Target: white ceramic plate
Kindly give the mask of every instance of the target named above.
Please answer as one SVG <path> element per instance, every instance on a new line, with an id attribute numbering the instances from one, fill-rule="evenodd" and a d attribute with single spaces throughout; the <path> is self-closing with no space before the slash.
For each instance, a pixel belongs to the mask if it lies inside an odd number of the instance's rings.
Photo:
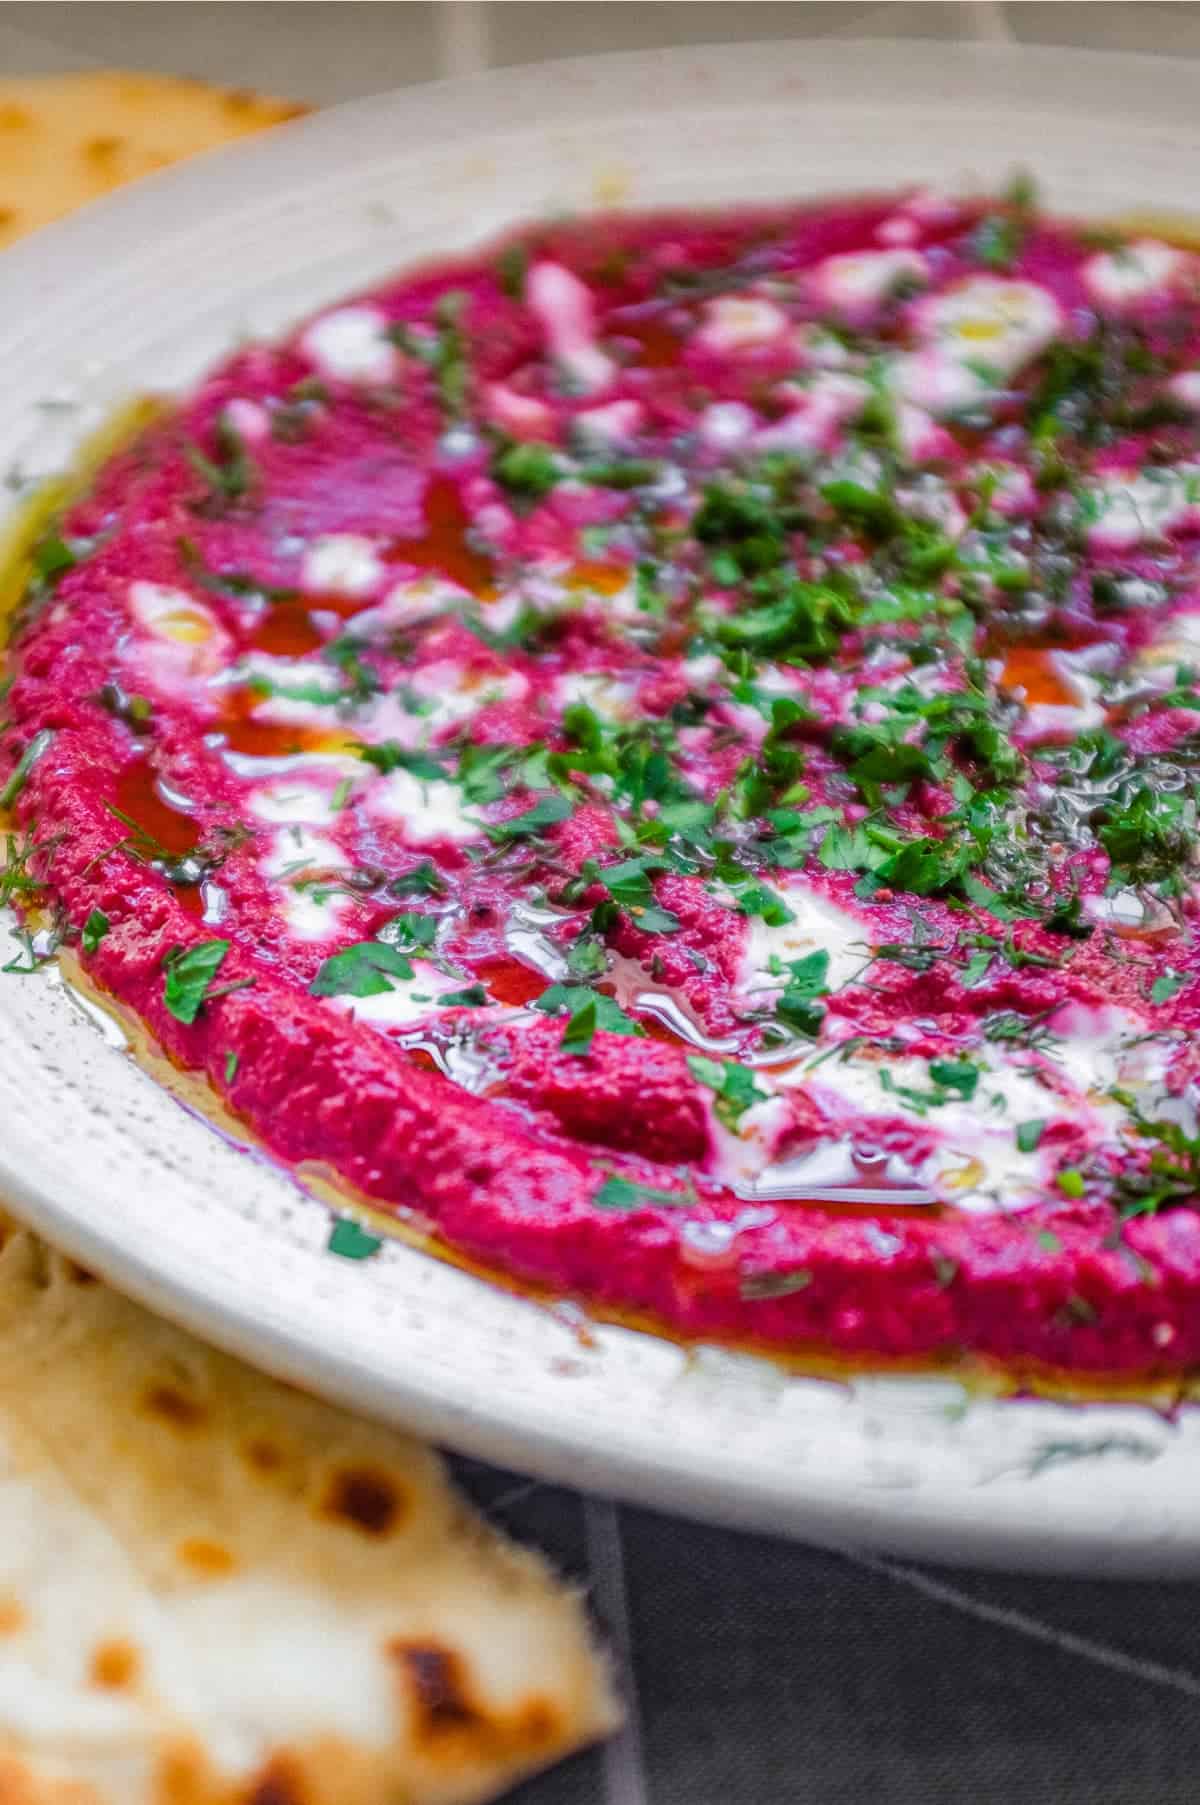
<path id="1" fill-rule="evenodd" d="M 0 1189 L 42 1232 L 148 1303 L 271 1370 L 456 1447 L 537 1474 L 686 1512 L 838 1544 L 862 1543 L 941 1559 L 1098 1572 L 1200 1571 L 1200 1410 L 1169 1421 L 1146 1408 L 972 1401 L 953 1380 L 865 1378 L 848 1387 L 788 1377 L 764 1362 L 602 1327 L 586 1346 L 566 1315 L 511 1296 L 399 1243 L 359 1265 L 326 1254 L 327 1214 L 265 1163 L 226 1144 L 113 1047 L 50 974 L 0 979 Z M 1017 163 L 1034 169 L 1054 207 L 1097 216 L 1147 206 L 1194 208 L 1200 145 L 1194 64 L 1068 53 L 876 42 L 766 45 L 557 64 L 387 96 L 334 111 L 152 180 L 4 254 L 0 301 L 0 467 L 52 471 L 91 424 L 123 396 L 190 381 L 239 334 L 275 331 L 306 310 L 415 259 L 485 239 L 510 220 L 568 209 L 766 199 L 921 182 L 999 184 Z"/>

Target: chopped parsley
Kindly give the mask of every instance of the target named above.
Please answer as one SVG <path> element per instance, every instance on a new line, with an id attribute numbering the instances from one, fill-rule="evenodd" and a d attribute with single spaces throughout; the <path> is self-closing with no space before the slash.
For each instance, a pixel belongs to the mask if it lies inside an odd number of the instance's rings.
<path id="1" fill-rule="evenodd" d="M 493 841 L 502 842 L 538 836 L 547 828 L 559 824 L 573 813 L 572 803 L 561 794 L 546 794 L 524 811 L 502 822 L 486 824 L 486 832 Z"/>
<path id="2" fill-rule="evenodd" d="M 560 1050 L 571 1055 L 585 1056 L 590 1053 L 597 1026 L 597 996 L 594 992 L 573 1009 L 564 1029 L 560 1043 Z"/>
<path id="3" fill-rule="evenodd" d="M 114 717 L 125 723 L 133 733 L 141 735 L 147 733 L 153 720 L 153 705 L 149 698 L 140 695 L 127 693 L 117 682 L 110 680 L 100 687 L 95 698 L 99 705 Z"/>
<path id="4" fill-rule="evenodd" d="M 595 1033 L 599 1030 L 626 1036 L 642 1035 L 644 1031 L 613 999 L 584 985 L 554 984 L 535 999 L 532 1006 L 540 1012 L 553 1016 L 567 1015 L 568 1019 L 561 1044 L 562 1051 L 583 1056 L 590 1052 Z"/>
<path id="5" fill-rule="evenodd" d="M 32 737 L 23 751 L 8 780 L 0 791 L 0 808 L 10 808 L 20 795 L 34 767 L 53 741 L 54 733 L 52 729 L 41 729 Z"/>
<path id="6" fill-rule="evenodd" d="M 1172 1120 L 1147 1118 L 1135 1096 L 1118 1089 L 1112 1093 L 1130 1114 L 1135 1132 L 1149 1148 L 1149 1155 L 1144 1165 L 1122 1171 L 1116 1180 L 1115 1193 L 1122 1216 L 1127 1218 L 1156 1212 L 1166 1205 L 1200 1202 L 1200 1135 L 1191 1134 L 1185 1126 Z"/>
<path id="7" fill-rule="evenodd" d="M 209 455 L 194 443 L 186 443 L 183 449 L 186 460 L 206 486 L 206 493 L 199 506 L 201 512 L 220 513 L 231 505 L 244 500 L 259 482 L 258 468 L 241 434 L 223 413 L 212 428 L 213 453 Z"/>
<path id="8" fill-rule="evenodd" d="M 425 951 L 433 947 L 437 939 L 438 921 L 435 916 L 405 911 L 393 917 L 378 930 L 377 938 L 384 943 L 404 951 Z"/>
<path id="9" fill-rule="evenodd" d="M 743 1273 L 739 1282 L 739 1293 L 742 1299 L 748 1301 L 768 1301 L 794 1295 L 808 1288 L 813 1283 L 813 1273 L 808 1268 L 794 1267 L 777 1271 L 751 1272 Z"/>
<path id="10" fill-rule="evenodd" d="M 675 914 L 662 908 L 655 902 L 652 881 L 653 874 L 669 868 L 663 859 L 653 854 L 634 856 L 599 869 L 591 860 L 584 865 L 581 884 L 597 883 L 605 889 L 612 903 L 627 911 L 636 926 L 649 933 L 676 932 L 681 924 Z M 609 909 L 603 904 L 593 914 L 593 927 L 599 929 L 612 923 Z"/>
<path id="11" fill-rule="evenodd" d="M 20 948 L 20 952 L 0 968 L 3 973 L 14 975 L 34 975 L 52 954 L 54 946 L 39 948 L 32 933 L 26 928 L 16 926 L 12 933 Z"/>
<path id="12" fill-rule="evenodd" d="M 444 416 L 450 423 L 462 418 L 466 411 L 470 385 L 470 369 L 463 320 L 469 298 L 463 290 L 448 290 L 434 303 L 432 327 L 420 332 L 407 322 L 395 323 L 387 329 L 387 336 L 406 354 L 426 366 L 431 374 Z"/>
<path id="13" fill-rule="evenodd" d="M 749 486 L 729 481 L 714 481 L 707 484 L 701 505 L 690 523 L 693 536 L 710 550 L 718 579 L 736 581 L 762 573 L 779 564 L 785 555 L 786 543 L 782 520 L 773 502 Z"/>
<path id="14" fill-rule="evenodd" d="M 657 1207 L 680 1207 L 692 1203 L 694 1199 L 686 1195 L 659 1189 L 614 1175 L 607 1178 L 591 1199 L 593 1206 L 601 1210 L 626 1211 Z"/>
<path id="15" fill-rule="evenodd" d="M 74 547 L 56 533 L 52 533 L 38 543 L 31 554 L 31 562 L 35 575 L 45 585 L 52 586 L 79 562 L 78 554 Z"/>
<path id="16" fill-rule="evenodd" d="M 1127 880 L 1154 883 L 1170 878 L 1191 858 L 1196 839 L 1196 807 L 1180 792 L 1156 790 L 1141 784 L 1119 803 L 1108 806 L 1097 834 L 1112 862 L 1115 875 Z"/>
<path id="17" fill-rule="evenodd" d="M 214 988 L 213 982 L 229 951 L 231 943 L 225 938 L 198 943 L 187 949 L 173 948 L 164 961 L 164 982 L 163 1001 L 168 1012 L 184 1025 L 192 1025 L 206 1002 L 253 983 L 253 979 L 238 980 L 233 984 Z"/>
<path id="18" fill-rule="evenodd" d="M 389 892 L 398 898 L 409 895 L 440 895 L 446 891 L 446 883 L 432 860 L 427 858 L 408 871 L 391 879 L 388 885 Z"/>
<path id="19" fill-rule="evenodd" d="M 415 971 L 408 957 L 395 946 L 378 940 L 356 944 L 324 960 L 309 986 L 310 993 L 319 997 L 341 996 L 364 997 L 385 994 L 395 988 L 394 980 L 412 980 Z"/>
<path id="20" fill-rule="evenodd" d="M 584 464 L 578 471 L 578 479 L 593 486 L 622 490 L 632 490 L 650 485 L 659 480 L 663 472 L 663 464 L 647 459 L 625 459 Z"/>
<path id="21" fill-rule="evenodd" d="M 332 1224 L 326 1245 L 327 1251 L 341 1258 L 353 1261 L 365 1260 L 378 1253 L 383 1244 L 382 1238 L 369 1232 L 351 1217 L 338 1217 Z"/>
<path id="22" fill-rule="evenodd" d="M 1008 270 L 1019 254 L 1025 237 L 1025 228 L 1022 220 L 1011 215 L 995 214 L 983 218 L 972 235 L 971 249 L 975 257 L 985 264 L 999 270 Z"/>
<path id="23" fill-rule="evenodd" d="M 819 1034 L 825 1011 L 818 999 L 826 995 L 830 957 L 826 949 L 818 949 L 796 961 L 779 962 L 780 972 L 786 975 L 786 985 L 775 1006 L 775 1015 L 789 1030 L 814 1038 Z"/>
<path id="24" fill-rule="evenodd" d="M 954 1093 L 964 1101 L 970 1101 L 974 1097 L 980 1075 L 980 1069 L 969 1060 L 945 1060 L 940 1059 L 929 1062 L 929 1075 L 934 1084 L 943 1089 Z"/>
<path id="25" fill-rule="evenodd" d="M 439 1007 L 481 1007 L 487 1004 L 488 998 L 486 989 L 482 983 L 476 983 L 455 991 L 442 992 L 437 999 Z"/>
<path id="26" fill-rule="evenodd" d="M 572 942 L 566 953 L 567 968 L 573 977 L 584 979 L 600 976 L 607 970 L 608 960 L 602 940 L 586 931 Z"/>
<path id="27" fill-rule="evenodd" d="M 701 1055 L 689 1055 L 687 1062 L 690 1071 L 697 1080 L 715 1093 L 714 1109 L 718 1119 L 727 1129 L 736 1134 L 740 1132 L 740 1121 L 745 1112 L 759 1102 L 767 1101 L 767 1093 L 760 1088 L 752 1070 L 735 1062 L 717 1061 Z"/>
<path id="28" fill-rule="evenodd" d="M 445 781 L 449 768 L 444 757 L 418 749 L 409 748 L 392 741 L 356 747 L 358 757 L 385 775 L 398 770 L 404 770 L 422 782 Z"/>
<path id="29" fill-rule="evenodd" d="M 496 260 L 496 276 L 503 293 L 511 299 L 523 300 L 529 263 L 529 253 L 525 245 L 519 242 L 515 242 L 503 248 Z"/>
<path id="30" fill-rule="evenodd" d="M 720 645 L 765 656 L 771 654 L 797 660 L 824 661 L 837 651 L 842 639 L 855 623 L 857 613 L 852 598 L 830 585 L 816 583 L 778 572 L 749 586 L 757 605 L 712 619 L 712 633 Z M 731 573 L 734 581 L 741 581 L 741 571 Z"/>
<path id="31" fill-rule="evenodd" d="M 564 473 L 560 458 L 551 446 L 535 442 L 508 442 L 493 458 L 491 468 L 494 479 L 512 495 L 528 501 L 540 500 L 558 484 Z"/>
<path id="32" fill-rule="evenodd" d="M 21 836 L 9 832 L 5 837 L 5 862 L 0 868 L 0 906 L 6 906 L 14 902 L 29 902 L 46 887 L 33 871 L 32 862 L 35 854 L 50 849 L 36 841 L 32 833 Z"/>
<path id="33" fill-rule="evenodd" d="M 942 1107 L 954 1101 L 969 1102 L 974 1098 L 980 1076 L 980 1068 L 968 1060 L 935 1059 L 929 1062 L 928 1069 L 930 1088 L 924 1089 L 898 1083 L 887 1068 L 881 1069 L 879 1076 L 881 1088 L 900 1099 L 915 1112 L 922 1115 L 929 1109 Z"/>
<path id="34" fill-rule="evenodd" d="M 108 916 L 98 909 L 93 909 L 85 920 L 81 934 L 81 944 L 83 952 L 90 956 L 96 952 L 110 929 L 110 922 Z"/>
<path id="35" fill-rule="evenodd" d="M 1157 1006 L 1170 1000 L 1187 984 L 1187 975 L 1168 968 L 1153 981 L 1150 990 L 1150 1001 Z"/>

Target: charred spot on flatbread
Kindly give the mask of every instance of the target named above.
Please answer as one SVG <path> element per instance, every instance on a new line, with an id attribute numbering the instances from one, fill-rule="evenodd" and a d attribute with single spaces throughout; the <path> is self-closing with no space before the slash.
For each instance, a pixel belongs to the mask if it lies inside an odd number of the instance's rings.
<path id="1" fill-rule="evenodd" d="M 390 1535 L 407 1515 L 408 1501 L 393 1477 L 381 1469 L 364 1466 L 348 1466 L 338 1470 L 332 1475 L 321 1502 L 321 1513 L 331 1520 L 347 1524 L 365 1535 L 380 1538 Z"/>
<path id="2" fill-rule="evenodd" d="M 275 1760 L 254 1784 L 246 1799 L 246 1805 L 303 1805 L 304 1795 L 300 1789 L 297 1777 L 289 1764 Z"/>
<path id="3" fill-rule="evenodd" d="M 118 136 L 101 136 L 90 140 L 84 145 L 83 154 L 90 161 L 97 163 L 104 163 L 112 160 L 121 149 L 124 141 Z"/>
<path id="4" fill-rule="evenodd" d="M 508 1712 L 491 1711 L 474 1696 L 466 1663 L 458 1652 L 430 1640 L 396 1639 L 388 1643 L 388 1652 L 400 1670 L 402 1683 L 413 1717 L 413 1738 L 432 1756 L 463 1756 L 468 1748 L 476 1757 L 510 1758 L 518 1752 L 530 1754 L 553 1743 L 561 1731 L 557 1714 L 550 1701 L 533 1695 Z"/>
<path id="5" fill-rule="evenodd" d="M 407 1679 L 410 1696 L 428 1734 L 436 1735 L 452 1728 L 477 1722 L 480 1715 L 467 1696 L 462 1661 L 456 1653 L 432 1643 L 407 1643 L 396 1641 L 389 1645 L 389 1651 L 400 1665 Z"/>
<path id="6" fill-rule="evenodd" d="M 166 1381 L 157 1381 L 148 1386 L 142 1397 L 142 1404 L 145 1411 L 177 1430 L 183 1432 L 199 1429 L 208 1418 L 205 1406 L 178 1386 Z"/>
<path id="7" fill-rule="evenodd" d="M 266 1435 L 255 1435 L 246 1439 L 241 1446 L 242 1457 L 252 1469 L 265 1476 L 276 1474 L 283 1469 L 287 1458 L 285 1451 Z"/>

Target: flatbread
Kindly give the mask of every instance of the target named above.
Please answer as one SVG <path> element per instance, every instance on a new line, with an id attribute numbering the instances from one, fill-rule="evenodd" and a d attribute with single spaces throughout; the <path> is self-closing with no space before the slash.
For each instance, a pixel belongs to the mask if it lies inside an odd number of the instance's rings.
<path id="1" fill-rule="evenodd" d="M 605 1666 L 592 1647 L 581 1601 L 553 1578 L 539 1557 L 515 1549 L 459 1500 L 431 1450 L 253 1372 L 129 1302 L 21 1229 L 4 1225 L 0 1278 L 0 1798 L 11 1805 L 439 1805 L 482 1799 L 612 1727 L 616 1715 Z"/>
<path id="2" fill-rule="evenodd" d="M 190 155 L 230 142 L 304 113 L 305 106 L 244 91 L 224 90 L 187 78 L 117 71 L 101 71 L 67 75 L 0 80 L 0 247 L 83 204 Z"/>

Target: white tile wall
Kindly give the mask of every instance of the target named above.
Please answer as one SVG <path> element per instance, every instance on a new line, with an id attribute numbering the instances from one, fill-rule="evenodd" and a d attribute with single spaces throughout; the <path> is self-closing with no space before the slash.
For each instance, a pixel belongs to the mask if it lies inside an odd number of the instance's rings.
<path id="1" fill-rule="evenodd" d="M 1010 36 L 1031 41 L 1200 55 L 1200 4 L 1129 0 L 1124 3 L 1038 3 L 1034 0 L 862 4 L 849 0 L 575 0 L 334 0 L 212 3 L 200 0 L 128 4 L 97 0 L 0 4 L 0 73 L 17 74 L 105 65 L 176 71 L 327 103 L 487 61 L 505 64 L 583 53 L 671 44 L 817 35 Z"/>

